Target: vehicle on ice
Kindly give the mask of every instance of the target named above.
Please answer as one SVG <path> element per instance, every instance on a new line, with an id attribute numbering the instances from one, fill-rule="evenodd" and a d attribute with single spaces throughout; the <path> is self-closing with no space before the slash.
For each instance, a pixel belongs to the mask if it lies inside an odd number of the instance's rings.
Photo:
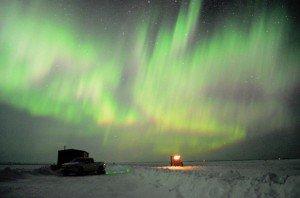
<path id="1" fill-rule="evenodd" d="M 65 149 L 65 148 L 62 150 L 58 150 L 58 153 L 57 164 L 53 164 L 50 166 L 52 170 L 59 170 L 61 168 L 62 164 L 67 163 L 71 161 L 76 158 L 82 157 L 86 158 L 89 157 L 89 153 L 85 151 L 76 149 Z"/>
<path id="2" fill-rule="evenodd" d="M 171 156 L 170 157 L 170 165 L 173 166 L 183 166 L 183 161 L 180 155 L 173 155 Z"/>
<path id="3" fill-rule="evenodd" d="M 61 168 L 63 175 L 71 175 L 69 174 L 81 175 L 95 173 L 100 174 L 104 174 L 106 173 L 105 168 L 106 166 L 104 162 L 94 162 L 94 158 L 78 157 L 80 158 L 76 158 L 71 161 L 67 163 L 63 163 L 61 166 Z"/>

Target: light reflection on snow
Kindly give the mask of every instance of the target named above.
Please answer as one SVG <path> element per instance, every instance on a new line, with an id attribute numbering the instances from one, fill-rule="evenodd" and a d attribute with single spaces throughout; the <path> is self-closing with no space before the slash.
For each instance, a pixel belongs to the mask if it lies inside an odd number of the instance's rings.
<path id="1" fill-rule="evenodd" d="M 201 170 L 204 168 L 201 166 L 182 166 L 184 167 L 180 166 L 164 166 L 160 167 L 157 167 L 157 169 L 165 169 L 169 170 L 184 171 L 190 171 L 197 170 Z"/>

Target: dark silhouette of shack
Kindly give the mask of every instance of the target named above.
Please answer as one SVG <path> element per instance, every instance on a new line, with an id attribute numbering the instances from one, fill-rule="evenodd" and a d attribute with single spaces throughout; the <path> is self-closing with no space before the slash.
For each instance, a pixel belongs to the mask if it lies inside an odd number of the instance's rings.
<path id="1" fill-rule="evenodd" d="M 59 150 L 58 153 L 57 166 L 59 167 L 64 163 L 65 163 L 69 162 L 75 158 L 82 157 L 89 157 L 89 153 L 85 151 L 81 150 L 73 149 L 65 149 L 63 150 Z"/>

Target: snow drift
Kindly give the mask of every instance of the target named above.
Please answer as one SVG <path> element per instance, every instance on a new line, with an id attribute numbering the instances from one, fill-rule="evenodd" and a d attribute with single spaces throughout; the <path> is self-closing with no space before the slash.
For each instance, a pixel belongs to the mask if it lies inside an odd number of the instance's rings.
<path id="1" fill-rule="evenodd" d="M 47 167 L 43 167 L 36 169 L 28 170 L 5 168 L 0 173 L 0 194 L 4 197 L 97 197 L 187 197 L 299 197 L 300 193 L 298 189 L 300 182 L 300 160 L 278 160 L 276 161 L 218 162 L 193 163 L 183 167 L 175 167 L 151 165 L 121 165 L 111 164 L 107 166 L 107 175 L 95 175 L 63 177 L 57 172 L 53 171 Z"/>

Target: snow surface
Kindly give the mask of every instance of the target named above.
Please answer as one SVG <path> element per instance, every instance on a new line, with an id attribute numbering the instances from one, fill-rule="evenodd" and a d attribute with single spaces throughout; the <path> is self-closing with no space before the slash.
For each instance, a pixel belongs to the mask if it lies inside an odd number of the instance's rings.
<path id="1" fill-rule="evenodd" d="M 300 160 L 278 160 L 274 161 L 237 161 L 190 163 L 183 167 L 158 166 L 157 164 L 134 164 L 129 165 L 121 164 L 117 165 L 113 164 L 108 165 L 106 175 L 98 175 L 76 176 L 63 177 L 59 173 L 51 171 L 48 167 L 22 169 L 22 166 L 9 168 L 0 167 L 0 197 L 144 197 L 211 197 L 300 197 Z"/>

